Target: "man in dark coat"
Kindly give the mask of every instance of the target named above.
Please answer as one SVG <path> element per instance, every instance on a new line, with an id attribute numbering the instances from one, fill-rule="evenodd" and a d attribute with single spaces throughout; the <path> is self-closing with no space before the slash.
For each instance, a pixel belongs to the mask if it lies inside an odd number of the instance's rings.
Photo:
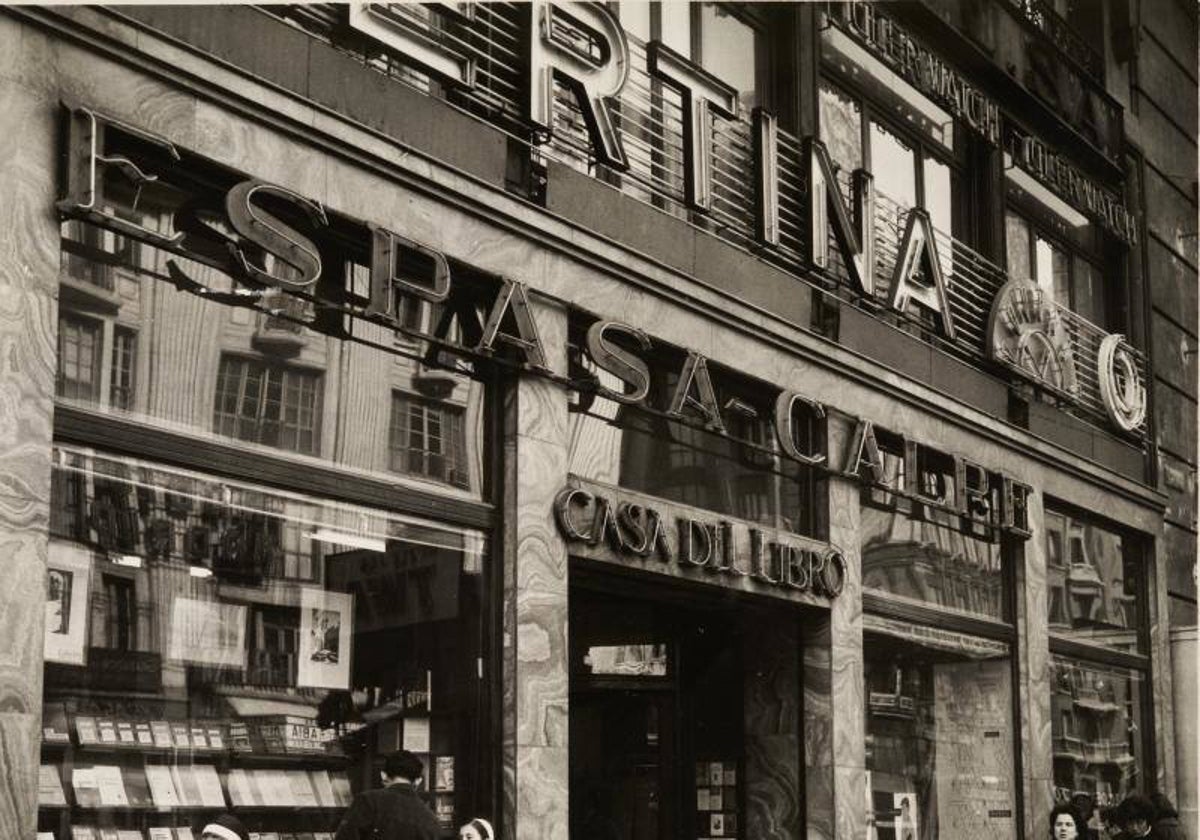
<path id="1" fill-rule="evenodd" d="M 1164 794 L 1156 792 L 1149 797 L 1152 804 L 1155 808 L 1156 816 L 1151 828 L 1150 840 L 1187 840 L 1187 837 L 1179 821 L 1179 815 L 1171 802 Z"/>
<path id="2" fill-rule="evenodd" d="M 334 840 L 439 840 L 441 832 L 436 818 L 416 793 L 425 769 L 420 760 L 412 752 L 402 751 L 386 757 L 382 774 L 384 785 L 383 789 L 364 791 L 356 796 L 343 818 Z"/>

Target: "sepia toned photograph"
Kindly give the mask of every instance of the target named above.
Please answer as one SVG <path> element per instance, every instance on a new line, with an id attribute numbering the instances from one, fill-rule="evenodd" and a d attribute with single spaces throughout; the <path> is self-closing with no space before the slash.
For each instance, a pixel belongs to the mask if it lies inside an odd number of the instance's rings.
<path id="1" fill-rule="evenodd" d="M 131 3 L 0 5 L 0 176 L 5 247 L 0 247 L 0 699 L 0 820 L 3 840 L 1200 840 L 1200 671 L 1197 484 L 1200 375 L 1200 4 L 1194 0 L 475 0 L 471 2 Z"/>

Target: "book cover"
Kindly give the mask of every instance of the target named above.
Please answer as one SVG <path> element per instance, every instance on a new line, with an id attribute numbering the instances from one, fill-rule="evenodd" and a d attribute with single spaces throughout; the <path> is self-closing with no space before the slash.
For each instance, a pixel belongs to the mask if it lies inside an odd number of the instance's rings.
<path id="1" fill-rule="evenodd" d="M 98 835 L 101 840 L 120 840 L 118 829 L 109 827 L 100 827 L 98 830 Z"/>
<path id="2" fill-rule="evenodd" d="M 127 767 L 124 771 L 126 792 L 131 806 L 138 807 L 149 807 L 153 805 L 153 800 L 144 767 Z"/>
<path id="3" fill-rule="evenodd" d="M 154 746 L 158 748 L 168 749 L 174 746 L 172 739 L 170 724 L 166 721 L 151 721 L 149 725 Z"/>
<path id="4" fill-rule="evenodd" d="M 706 812 L 711 810 L 710 803 L 710 789 L 706 787 L 699 787 L 696 792 L 697 794 L 697 811 Z"/>
<path id="5" fill-rule="evenodd" d="M 191 748 L 191 743 L 189 733 L 189 727 L 185 724 L 171 723 L 172 745 L 176 748 Z"/>
<path id="6" fill-rule="evenodd" d="M 209 725 L 205 730 L 209 746 L 213 749 L 224 749 L 225 743 L 222 731 L 222 727 L 218 725 Z"/>
<path id="7" fill-rule="evenodd" d="M 711 788 L 709 794 L 709 811 L 721 811 L 724 806 L 723 788 Z"/>
<path id="8" fill-rule="evenodd" d="M 179 797 L 180 804 L 187 806 L 197 806 L 202 805 L 199 788 L 191 765 L 172 765 L 169 770 L 172 781 Z"/>
<path id="9" fill-rule="evenodd" d="M 292 833 L 288 832 L 280 833 L 280 840 L 297 840 L 296 835 Z"/>
<path id="10" fill-rule="evenodd" d="M 403 749 L 416 753 L 427 753 L 430 749 L 430 721 L 428 717 L 410 717 L 403 720 Z"/>
<path id="11" fill-rule="evenodd" d="M 134 745 L 136 742 L 133 723 L 125 721 L 118 721 L 116 724 L 118 742 L 127 745 Z"/>
<path id="12" fill-rule="evenodd" d="M 266 832 L 261 834 L 261 840 L 280 840 L 280 835 L 275 832 Z"/>
<path id="13" fill-rule="evenodd" d="M 139 723 L 135 725 L 135 736 L 137 743 L 141 746 L 154 746 L 155 742 L 150 723 Z"/>
<path id="14" fill-rule="evenodd" d="M 118 831 L 118 836 L 119 840 L 145 840 L 140 830 L 129 830 L 123 829 Z"/>
<path id="15" fill-rule="evenodd" d="M 118 738 L 115 721 L 109 719 L 98 719 L 96 724 L 100 743 L 105 744 L 114 744 L 118 742 Z"/>
<path id="16" fill-rule="evenodd" d="M 435 760 L 434 775 L 434 790 L 441 792 L 449 792 L 454 790 L 454 756 L 437 756 Z"/>
<path id="17" fill-rule="evenodd" d="M 225 786 L 226 793 L 231 805 L 236 808 L 241 807 L 251 807 L 255 804 L 250 788 L 249 778 L 245 770 L 241 768 L 234 768 L 222 776 L 222 781 Z"/>
<path id="18" fill-rule="evenodd" d="M 159 765 L 147 764 L 145 768 L 146 777 L 149 784 L 154 805 L 159 808 L 173 808 L 182 804 L 172 778 L 169 767 L 165 765 Z"/>
<path id="19" fill-rule="evenodd" d="M 315 795 L 320 806 L 328 808 L 337 806 L 339 802 L 335 795 L 328 770 L 314 770 L 310 773 Z"/>
<path id="20" fill-rule="evenodd" d="M 71 774 L 71 781 L 74 792 L 74 797 L 77 805 L 86 808 L 97 808 L 101 803 L 99 786 L 93 768 L 75 767 Z"/>
<path id="21" fill-rule="evenodd" d="M 175 840 L 171 827 L 151 827 L 149 830 L 149 840 Z"/>
<path id="22" fill-rule="evenodd" d="M 192 832 L 189 827 L 177 827 L 175 831 L 176 840 L 194 840 Z"/>
<path id="23" fill-rule="evenodd" d="M 711 786 L 718 787 L 724 785 L 724 768 L 721 761 L 709 762 L 708 778 L 708 782 Z"/>
<path id="24" fill-rule="evenodd" d="M 297 840 L 315 840 L 313 833 L 309 832 L 301 832 L 296 835 Z"/>
<path id="25" fill-rule="evenodd" d="M 75 721 L 77 740 L 80 745 L 90 745 L 99 743 L 99 737 L 96 720 L 93 716 L 76 716 Z"/>
<path id="26" fill-rule="evenodd" d="M 724 836 L 724 815 L 721 813 L 712 813 L 710 816 L 710 833 L 715 837 L 719 837 Z"/>
<path id="27" fill-rule="evenodd" d="M 294 803 L 300 807 L 315 807 L 319 804 L 306 770 L 287 770 L 286 775 Z"/>
<path id="28" fill-rule="evenodd" d="M 39 768 L 38 805 L 43 806 L 64 806 L 68 804 L 57 766 L 43 763 Z"/>
<path id="29" fill-rule="evenodd" d="M 70 734 L 66 709 L 65 705 L 61 703 L 44 704 L 43 713 L 43 740 L 48 743 L 70 743 Z"/>
<path id="30" fill-rule="evenodd" d="M 87 825 L 73 825 L 71 830 L 72 832 L 72 840 L 97 840 L 97 833 L 94 827 Z"/>
<path id="31" fill-rule="evenodd" d="M 440 826 L 444 829 L 451 829 L 455 827 L 455 819 L 454 798 L 452 794 L 438 794 L 435 798 L 435 814 Z"/>
<path id="32" fill-rule="evenodd" d="M 45 831 L 39 831 L 36 835 L 36 840 L 55 840 L 53 832 Z"/>
<path id="33" fill-rule="evenodd" d="M 120 767 L 115 765 L 96 765 L 93 769 L 99 790 L 100 799 L 103 806 L 114 806 L 125 807 L 129 805 L 127 793 L 125 789 L 123 776 Z"/>
<path id="34" fill-rule="evenodd" d="M 351 804 L 352 796 L 350 782 L 344 771 L 337 771 L 331 775 L 331 780 L 336 803 L 340 807 L 347 807 Z"/>
<path id="35" fill-rule="evenodd" d="M 190 738 L 192 746 L 197 749 L 206 749 L 210 746 L 206 739 L 205 728 L 200 726 L 190 726 Z"/>
<path id="36" fill-rule="evenodd" d="M 225 808 L 226 804 L 216 769 L 212 764 L 197 764 L 192 767 L 193 774 L 198 790 L 199 804 L 205 807 Z"/>

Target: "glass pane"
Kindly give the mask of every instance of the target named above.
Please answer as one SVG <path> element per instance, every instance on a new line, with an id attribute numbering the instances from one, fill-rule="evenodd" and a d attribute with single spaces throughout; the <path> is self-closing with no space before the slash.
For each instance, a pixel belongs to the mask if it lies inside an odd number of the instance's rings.
<path id="1" fill-rule="evenodd" d="M 1038 285 L 1050 293 L 1053 300 L 1061 306 L 1069 309 L 1071 305 L 1070 296 L 1070 258 L 1064 251 L 1037 235 L 1035 249 L 1036 261 L 1036 276 Z"/>
<path id="2" fill-rule="evenodd" d="M 262 448 L 297 459 L 318 458 L 354 473 L 374 474 L 391 479 L 387 408 L 395 387 L 437 393 L 466 418 L 481 418 L 485 389 L 461 366 L 454 371 L 421 365 L 416 359 L 427 347 L 418 336 L 406 342 L 397 354 L 394 331 L 348 318 L 339 322 L 356 340 L 340 341 L 318 330 L 314 304 L 283 292 L 273 293 L 266 304 L 275 315 L 229 304 L 242 289 L 237 280 L 210 267 L 143 244 L 140 257 L 146 273 L 127 270 L 136 283 L 153 287 L 142 299 L 119 296 L 111 310 L 95 311 L 80 294 L 61 294 L 57 397 L 85 402 L 104 411 L 130 411 L 139 421 L 221 439 L 245 448 Z M 456 485 L 482 496 L 483 423 L 465 421 L 460 463 L 473 467 L 456 471 Z M 96 239 L 104 231 L 88 222 L 63 223 L 64 259 L 83 241 Z M 320 279 L 334 288 L 361 286 L 359 264 L 330 260 L 344 276 Z M 202 289 L 194 295 L 165 280 L 168 259 Z M 174 215 L 170 207 L 142 218 L 169 233 Z M 430 324 L 423 307 L 408 307 L 401 314 L 423 330 Z M 88 262 L 86 256 L 75 254 L 70 260 Z"/>
<path id="3" fill-rule="evenodd" d="M 1074 286 L 1075 300 L 1074 311 L 1094 324 L 1106 330 L 1109 326 L 1101 271 L 1087 261 L 1076 256 L 1074 260 Z"/>
<path id="4" fill-rule="evenodd" d="M 848 172 L 862 167 L 862 136 L 861 109 L 857 101 L 831 85 L 821 82 L 819 104 L 820 138 L 826 145 L 833 161 Z"/>
<path id="5" fill-rule="evenodd" d="M 1002 643 L 868 615 L 864 617 L 865 692 L 867 701 L 866 750 L 869 836 L 899 840 L 958 840 L 962 838 L 1010 838 L 1017 837 L 1013 755 L 1015 740 L 1012 709 L 1012 664 L 1008 647 Z"/>
<path id="6" fill-rule="evenodd" d="M 63 446 L 56 451 L 46 599 L 45 660 L 40 830 L 77 838 L 85 827 L 145 837 L 154 829 L 195 828 L 206 814 L 232 809 L 253 832 L 333 832 L 355 793 L 379 786 L 379 760 L 402 749 L 416 753 L 426 768 L 423 790 L 448 831 L 468 816 L 468 802 L 477 801 L 480 701 L 488 689 L 479 678 L 486 541 L 482 533 L 138 460 Z M 73 506 L 90 512 L 82 530 Z M 81 498 L 63 490 L 78 482 Z"/>
<path id="7" fill-rule="evenodd" d="M 1005 215 L 1006 229 L 1007 269 L 1010 279 L 1023 280 L 1031 278 L 1030 232 L 1028 223 L 1016 214 L 1009 212 Z"/>
<path id="8" fill-rule="evenodd" d="M 717 406 L 727 406 L 733 399 L 755 412 L 753 417 L 730 410 L 723 419 L 729 434 L 723 435 L 705 430 L 690 409 L 684 409 L 689 422 L 679 422 L 598 396 L 585 411 L 571 412 L 570 471 L 583 478 L 620 486 L 794 533 L 813 533 L 814 475 L 794 460 L 776 456 L 772 404 L 755 384 L 710 367 Z M 666 411 L 677 383 L 682 361 L 664 355 L 650 361 L 652 389 L 647 401 L 658 412 Z M 802 452 L 810 452 L 814 433 L 797 411 L 798 445 Z M 599 382 L 609 389 L 621 390 L 621 382 L 595 369 L 591 360 L 579 354 L 581 364 L 598 374 Z"/>
<path id="9" fill-rule="evenodd" d="M 924 519 L 913 518 L 899 511 L 863 506 L 862 511 L 862 578 L 864 590 L 887 595 L 891 598 L 932 605 L 963 613 L 999 620 L 1007 620 L 1002 556 L 999 544 L 968 536 L 949 524 L 950 515 L 934 511 Z"/>
<path id="10" fill-rule="evenodd" d="M 713 3 L 704 3 L 701 8 L 701 45 L 700 58 L 702 66 L 719 79 L 735 88 L 739 94 L 739 105 L 743 114 L 747 114 L 759 102 L 756 72 L 758 64 L 756 31 L 751 27 L 740 21 L 723 7 Z"/>
<path id="11" fill-rule="evenodd" d="M 937 232 L 945 236 L 954 236 L 956 232 L 953 223 L 953 198 L 952 193 L 954 186 L 951 170 L 949 166 L 927 155 L 924 162 L 924 206 L 929 213 Z"/>
<path id="12" fill-rule="evenodd" d="M 1087 794 L 1098 808 L 1115 805 L 1130 794 L 1148 789 L 1142 752 L 1142 731 L 1145 721 L 1142 699 L 1143 674 L 1137 671 L 1093 664 L 1056 655 L 1052 659 L 1051 711 L 1055 800 L 1067 801 L 1076 793 Z"/>
<path id="13" fill-rule="evenodd" d="M 1118 532 L 1062 514 L 1048 513 L 1046 520 L 1047 536 L 1047 583 L 1051 631 L 1059 636 L 1106 647 L 1135 652 L 1141 649 L 1138 599 L 1142 577 L 1135 553 Z"/>
<path id="14" fill-rule="evenodd" d="M 872 120 L 870 127 L 870 170 L 874 176 L 877 191 L 892 201 L 906 208 L 916 206 L 915 158 L 913 148 L 886 128 Z"/>
<path id="15" fill-rule="evenodd" d="M 618 17 L 624 29 L 630 34 L 644 42 L 648 42 L 651 38 L 651 5 L 650 0 L 620 0 L 618 7 Z"/>
<path id="16" fill-rule="evenodd" d="M 684 56 L 690 58 L 692 54 L 691 41 L 691 3 L 677 0 L 667 0 L 660 3 L 661 21 L 661 30 L 660 39 L 666 46 Z"/>

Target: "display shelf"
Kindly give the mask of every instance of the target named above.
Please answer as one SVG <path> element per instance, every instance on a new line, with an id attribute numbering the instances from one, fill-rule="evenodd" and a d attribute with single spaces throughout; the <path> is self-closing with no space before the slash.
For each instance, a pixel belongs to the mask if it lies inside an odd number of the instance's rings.
<path id="1" fill-rule="evenodd" d="M 280 805 L 262 806 L 196 805 L 166 807 L 125 805 L 101 806 L 83 806 L 75 804 L 60 805 L 54 804 L 38 804 L 39 811 L 69 811 L 73 813 L 134 814 L 160 814 L 226 811 L 236 810 L 238 814 L 263 814 L 284 811 L 301 813 L 323 814 L 345 810 L 346 806 L 312 806 Z"/>
<path id="2" fill-rule="evenodd" d="M 250 766 L 301 766 L 342 767 L 350 760 L 344 755 L 294 753 L 290 754 L 266 754 L 223 749 L 178 747 L 172 748 L 122 744 L 94 744 L 82 745 L 63 743 L 42 742 L 42 753 L 62 754 L 69 751 L 79 755 L 133 755 L 151 758 L 173 758 L 184 756 L 220 760 L 224 759 L 234 764 L 244 764 Z"/>

